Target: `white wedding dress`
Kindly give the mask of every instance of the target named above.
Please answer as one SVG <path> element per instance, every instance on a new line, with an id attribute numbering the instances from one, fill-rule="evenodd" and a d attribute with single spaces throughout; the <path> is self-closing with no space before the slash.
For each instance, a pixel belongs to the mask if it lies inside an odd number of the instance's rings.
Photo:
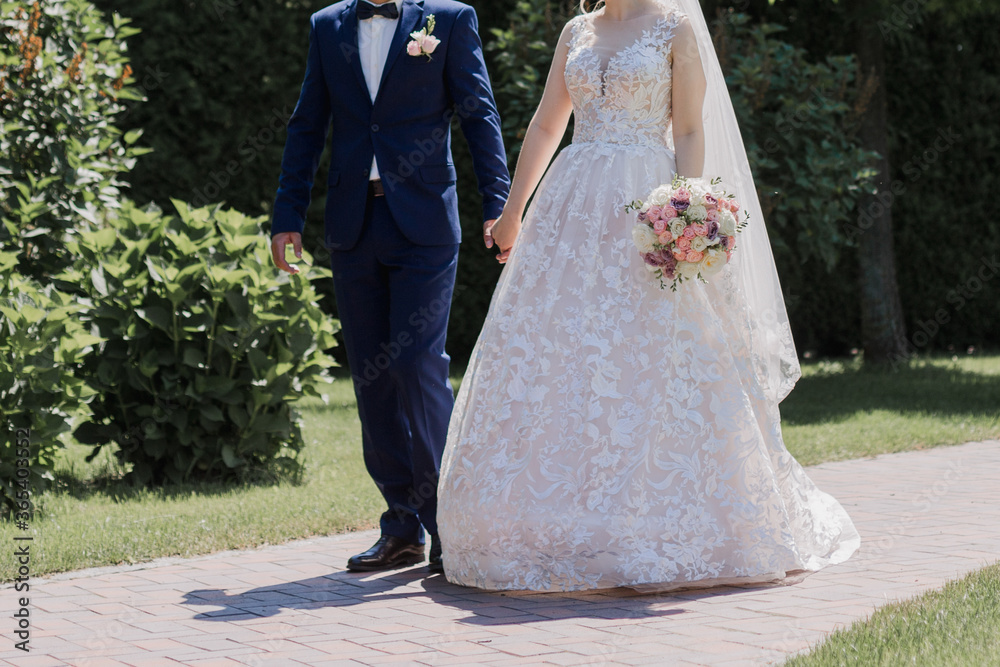
<path id="1" fill-rule="evenodd" d="M 629 233 L 635 219 L 623 207 L 674 176 L 675 163 L 670 132 L 672 37 L 681 13 L 664 8 L 637 40 L 612 54 L 594 48 L 595 34 L 590 14 L 574 18 L 565 79 L 575 110 L 574 142 L 559 154 L 540 185 L 499 282 L 454 408 L 440 477 L 438 519 L 446 576 L 450 582 L 479 588 L 565 591 L 623 586 L 671 588 L 774 580 L 846 560 L 858 547 L 860 538 L 842 505 L 814 485 L 783 445 L 778 408 L 756 380 L 746 336 L 732 325 L 733 274 L 728 267 L 708 285 L 692 280 L 672 293 L 645 269 Z"/>

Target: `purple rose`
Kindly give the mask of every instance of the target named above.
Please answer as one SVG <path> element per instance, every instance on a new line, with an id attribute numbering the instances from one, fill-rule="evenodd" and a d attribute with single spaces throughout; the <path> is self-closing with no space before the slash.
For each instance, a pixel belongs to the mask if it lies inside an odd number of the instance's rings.
<path id="1" fill-rule="evenodd" d="M 670 250 L 661 250 L 659 251 L 664 263 L 662 266 L 665 274 L 673 274 L 677 264 L 677 261 Z"/>
<path id="2" fill-rule="evenodd" d="M 716 240 L 720 229 L 720 226 L 718 222 L 709 222 L 707 225 L 707 237 L 711 240 Z"/>
<path id="3" fill-rule="evenodd" d="M 648 264 L 662 269 L 665 274 L 673 272 L 676 266 L 676 260 L 669 250 L 660 250 L 650 253 L 644 254 L 643 259 Z"/>
<path id="4" fill-rule="evenodd" d="M 680 200 L 675 198 L 670 200 L 671 206 L 679 212 L 683 212 L 687 210 L 690 206 L 690 201 L 684 200 Z"/>
<path id="5" fill-rule="evenodd" d="M 640 211 L 637 217 L 638 221 L 642 222 L 646 221 L 647 217 L 647 213 L 643 211 Z"/>

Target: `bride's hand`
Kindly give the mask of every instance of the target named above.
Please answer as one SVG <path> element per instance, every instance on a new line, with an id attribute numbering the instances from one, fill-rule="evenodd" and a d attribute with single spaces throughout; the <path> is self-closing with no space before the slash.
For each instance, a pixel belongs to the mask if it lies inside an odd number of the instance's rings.
<path id="1" fill-rule="evenodd" d="M 493 225 L 490 232 L 493 240 L 500 252 L 496 259 L 502 264 L 506 263 L 521 227 L 521 215 L 511 212 L 504 211 Z"/>

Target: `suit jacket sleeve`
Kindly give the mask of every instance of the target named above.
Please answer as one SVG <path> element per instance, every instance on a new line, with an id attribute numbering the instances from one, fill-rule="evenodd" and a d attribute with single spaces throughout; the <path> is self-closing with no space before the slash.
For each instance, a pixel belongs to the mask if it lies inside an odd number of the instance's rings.
<path id="1" fill-rule="evenodd" d="M 332 114 L 328 88 L 323 75 L 319 41 L 314 18 L 310 34 L 310 43 L 306 72 L 299 99 L 294 111 L 289 120 L 278 190 L 274 206 L 271 235 L 286 232 L 302 233 L 310 201 L 313 182 L 326 141 Z"/>
<path id="2" fill-rule="evenodd" d="M 460 13 L 448 39 L 453 40 L 447 49 L 446 74 L 451 96 L 464 134 L 469 145 L 483 203 L 484 221 L 499 217 L 509 193 L 510 181 L 501 131 L 500 121 L 483 56 L 483 48 L 478 32 L 478 21 L 473 7 L 465 7 Z"/>

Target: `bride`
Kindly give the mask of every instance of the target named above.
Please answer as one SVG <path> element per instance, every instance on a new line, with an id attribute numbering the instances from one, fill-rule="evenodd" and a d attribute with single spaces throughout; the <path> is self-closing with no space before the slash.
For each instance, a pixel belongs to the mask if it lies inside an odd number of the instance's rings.
<path id="1" fill-rule="evenodd" d="M 848 559 L 859 546 L 860 537 L 840 503 L 814 485 L 783 444 L 778 406 L 800 374 L 762 215 L 728 92 L 697 0 L 608 0 L 600 7 L 571 19 L 561 34 L 542 100 L 527 132 L 507 205 L 491 232 L 505 265 L 453 411 L 441 470 L 438 517 L 447 580 L 485 589 L 574 590 L 627 586 L 658 589 L 778 580 Z M 647 271 L 630 237 L 634 218 L 624 207 L 675 176 L 721 177 L 752 217 L 730 264 L 707 285 L 692 279 L 672 293 Z M 575 120 L 573 141 L 548 168 L 572 113 Z"/>

